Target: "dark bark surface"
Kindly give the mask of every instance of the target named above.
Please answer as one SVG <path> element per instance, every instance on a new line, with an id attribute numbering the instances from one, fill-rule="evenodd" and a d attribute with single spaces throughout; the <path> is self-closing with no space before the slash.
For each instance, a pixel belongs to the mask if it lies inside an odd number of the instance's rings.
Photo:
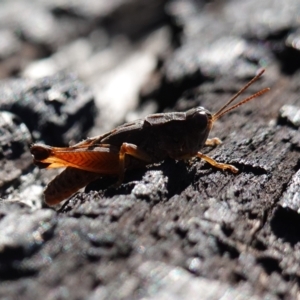
<path id="1" fill-rule="evenodd" d="M 0 49 L 0 77 L 5 78 L 0 85 L 0 217 L 0 298 L 8 299 L 298 299 L 300 292 L 300 131 L 300 46 L 299 1 L 185 1 L 73 1 L 54 1 L 46 5 L 43 0 L 0 3 L 0 39 L 4 41 Z M 155 112 L 183 111 L 201 105 L 214 113 L 262 67 L 267 69 L 264 76 L 244 93 L 245 97 L 265 87 L 272 88 L 267 94 L 227 114 L 214 124 L 210 137 L 219 137 L 224 143 L 214 148 L 204 148 L 203 152 L 220 162 L 230 163 L 240 169 L 238 174 L 221 171 L 198 159 L 187 162 L 169 159 L 142 169 L 127 171 L 120 187 L 113 187 L 114 178 L 102 178 L 93 182 L 58 207 L 50 208 L 43 204 L 42 189 L 59 172 L 40 170 L 31 163 L 29 148 L 30 142 L 42 142 L 57 146 L 78 142 L 86 136 L 100 134 L 122 123 Z"/>

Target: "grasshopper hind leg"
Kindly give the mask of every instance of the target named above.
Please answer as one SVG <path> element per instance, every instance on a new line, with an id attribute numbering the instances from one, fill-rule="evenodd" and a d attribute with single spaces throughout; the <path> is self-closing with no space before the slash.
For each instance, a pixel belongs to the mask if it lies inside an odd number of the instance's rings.
<path id="1" fill-rule="evenodd" d="M 46 204 L 50 205 L 50 206 L 58 204 L 62 201 L 69 197 L 76 192 L 81 188 L 85 186 L 92 181 L 93 181 L 100 177 L 100 175 L 96 173 L 91 172 L 70 167 L 68 167 L 48 184 L 44 192 L 45 200 Z"/>

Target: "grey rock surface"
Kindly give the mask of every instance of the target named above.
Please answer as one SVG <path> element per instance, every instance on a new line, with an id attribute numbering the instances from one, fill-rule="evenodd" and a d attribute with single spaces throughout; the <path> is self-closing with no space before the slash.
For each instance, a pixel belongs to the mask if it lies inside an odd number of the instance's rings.
<path id="1" fill-rule="evenodd" d="M 125 1 L 62 1 L 1 1 L 0 6 L 0 77 L 4 79 L 0 83 L 0 298 L 7 299 L 281 299 L 298 299 L 300 291 L 300 234 L 299 165 L 300 138 L 298 118 L 300 103 L 299 1 L 193 1 L 187 0 Z M 124 122 L 155 112 L 185 111 L 193 107 L 202 106 L 214 113 L 262 68 L 266 68 L 265 75 L 244 93 L 244 98 L 268 86 L 271 92 L 227 114 L 214 124 L 210 137 L 219 137 L 223 144 L 201 150 L 218 161 L 232 164 L 239 169 L 239 173 L 223 172 L 198 159 L 186 162 L 169 159 L 143 168 L 126 171 L 124 181 L 117 187 L 113 185 L 117 178 L 103 177 L 92 182 L 57 207 L 49 208 L 43 202 L 42 190 L 60 170 L 41 170 L 32 164 L 29 148 L 32 141 L 57 146 L 68 145 L 110 130 Z"/>

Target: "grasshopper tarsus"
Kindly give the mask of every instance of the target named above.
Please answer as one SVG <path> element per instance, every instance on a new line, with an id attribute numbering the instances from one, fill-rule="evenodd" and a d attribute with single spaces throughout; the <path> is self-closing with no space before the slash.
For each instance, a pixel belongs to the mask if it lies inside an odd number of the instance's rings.
<path id="1" fill-rule="evenodd" d="M 218 162 L 206 155 L 199 152 L 204 146 L 215 146 L 220 144 L 221 140 L 217 138 L 208 139 L 208 136 L 215 121 L 230 111 L 266 93 L 269 89 L 268 87 L 230 106 L 233 101 L 262 75 L 265 70 L 262 70 L 214 114 L 202 107 L 197 107 L 184 112 L 154 114 L 140 120 L 122 125 L 104 135 L 90 138 L 71 147 L 59 148 L 36 144 L 31 147 L 31 152 L 34 158 L 34 163 L 40 167 L 49 168 L 67 167 L 63 173 L 50 182 L 45 191 L 45 201 L 50 205 L 56 204 L 99 176 L 117 176 L 119 185 L 123 180 L 125 170 L 140 167 L 159 162 L 167 158 L 188 160 L 194 157 L 198 157 L 204 160 L 214 167 L 234 173 L 238 172 L 237 168 L 229 164 Z"/>

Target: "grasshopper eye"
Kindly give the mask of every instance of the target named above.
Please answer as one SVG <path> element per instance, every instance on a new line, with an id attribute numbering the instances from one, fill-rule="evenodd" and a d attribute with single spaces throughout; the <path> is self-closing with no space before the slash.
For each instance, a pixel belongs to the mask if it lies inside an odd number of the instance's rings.
<path id="1" fill-rule="evenodd" d="M 210 121 L 212 117 L 212 114 L 207 110 L 202 107 L 196 107 L 198 108 L 191 109 L 186 112 L 186 119 L 192 122 L 193 126 L 194 126 L 199 129 L 203 129 L 203 130 L 207 128 Z"/>

